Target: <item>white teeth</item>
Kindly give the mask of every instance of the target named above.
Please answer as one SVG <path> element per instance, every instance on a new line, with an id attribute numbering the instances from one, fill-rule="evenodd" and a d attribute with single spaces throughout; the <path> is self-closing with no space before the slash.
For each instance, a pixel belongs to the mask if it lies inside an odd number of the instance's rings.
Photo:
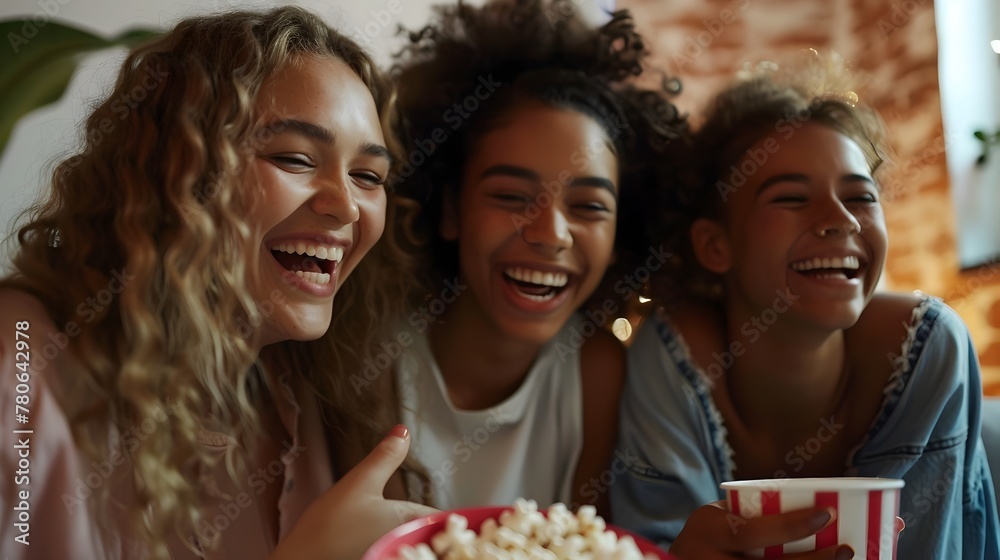
<path id="1" fill-rule="evenodd" d="M 301 241 L 296 242 L 280 243 L 271 247 L 271 250 L 281 251 L 290 254 L 304 255 L 314 257 L 321 259 L 334 261 L 339 263 L 342 259 L 344 254 L 344 248 L 337 246 L 327 246 Z"/>
<path id="2" fill-rule="evenodd" d="M 826 258 L 813 258 L 795 262 L 791 266 L 794 270 L 801 271 L 806 271 L 820 269 L 847 269 L 856 270 L 861 266 L 858 257 L 852 256 L 842 258 L 838 257 Z"/>
<path id="3" fill-rule="evenodd" d="M 504 270 L 504 274 L 517 281 L 552 287 L 560 287 L 565 286 L 568 282 L 568 274 L 557 272 L 556 273 L 531 270 L 519 267 L 511 267 Z"/>
<path id="4" fill-rule="evenodd" d="M 547 301 L 555 297 L 556 293 L 553 291 L 547 294 L 543 295 L 537 295 L 529 294 L 519 291 L 518 290 L 519 295 L 524 298 L 539 302 Z"/>
<path id="5" fill-rule="evenodd" d="M 313 283 L 322 285 L 329 284 L 332 278 L 330 274 L 326 273 L 307 272 L 299 270 L 301 271 L 295 271 L 295 275 L 305 280 Z"/>

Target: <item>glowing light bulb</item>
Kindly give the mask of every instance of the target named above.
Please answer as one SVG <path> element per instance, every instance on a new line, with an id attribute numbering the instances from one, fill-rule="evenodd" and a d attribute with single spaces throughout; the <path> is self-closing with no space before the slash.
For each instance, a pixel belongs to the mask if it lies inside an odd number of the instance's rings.
<path id="1" fill-rule="evenodd" d="M 639 296 L 638 301 L 641 303 L 646 303 L 650 301 L 651 301 L 651 299 L 647 297 L 643 296 Z"/>
<path id="2" fill-rule="evenodd" d="M 632 335 L 632 326 L 626 318 L 617 318 L 612 325 L 612 332 L 620 341 L 625 341 Z"/>

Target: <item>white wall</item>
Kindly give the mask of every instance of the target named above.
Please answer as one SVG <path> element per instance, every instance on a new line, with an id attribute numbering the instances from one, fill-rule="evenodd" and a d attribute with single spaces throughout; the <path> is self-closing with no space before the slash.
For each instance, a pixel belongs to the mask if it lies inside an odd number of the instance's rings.
<path id="1" fill-rule="evenodd" d="M 1000 4 L 995 0 L 938 0 L 935 7 L 939 54 L 939 74 L 943 122 L 945 131 L 947 163 L 957 217 L 959 259 L 963 268 L 977 266 L 1000 258 L 1000 218 L 996 215 L 1000 207 L 1000 145 L 991 148 L 987 165 L 975 165 L 983 145 L 973 137 L 973 130 L 983 130 L 990 134 L 1000 131 L 1000 54 L 994 53 L 990 45 L 991 40 L 1000 39 Z"/>

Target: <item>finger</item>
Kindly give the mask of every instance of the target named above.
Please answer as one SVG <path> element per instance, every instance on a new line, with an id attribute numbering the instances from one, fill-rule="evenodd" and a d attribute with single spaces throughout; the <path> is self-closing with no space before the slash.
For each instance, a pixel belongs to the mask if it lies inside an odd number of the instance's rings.
<path id="1" fill-rule="evenodd" d="M 787 543 L 813 535 L 833 522 L 836 517 L 836 511 L 832 508 L 811 508 L 779 514 L 759 517 L 729 524 L 732 529 L 732 543 L 737 551 L 744 551 Z"/>
<path id="2" fill-rule="evenodd" d="M 430 515 L 440 511 L 430 507 L 416 503 L 398 500 L 387 500 L 392 506 L 397 519 L 397 526 L 408 521 Z"/>
<path id="3" fill-rule="evenodd" d="M 397 425 L 364 459 L 344 476 L 338 484 L 356 491 L 381 494 L 390 478 L 403 462 L 407 454 L 410 442 L 408 429 L 401 425 Z"/>
<path id="4" fill-rule="evenodd" d="M 905 522 L 902 518 L 898 517 L 896 517 L 896 521 L 895 526 L 897 531 L 897 535 L 898 535 L 904 530 L 906 526 Z"/>
<path id="5" fill-rule="evenodd" d="M 855 553 L 851 547 L 846 545 L 839 546 L 831 546 L 821 550 L 783 555 L 782 560 L 848 560 L 855 557 Z"/>

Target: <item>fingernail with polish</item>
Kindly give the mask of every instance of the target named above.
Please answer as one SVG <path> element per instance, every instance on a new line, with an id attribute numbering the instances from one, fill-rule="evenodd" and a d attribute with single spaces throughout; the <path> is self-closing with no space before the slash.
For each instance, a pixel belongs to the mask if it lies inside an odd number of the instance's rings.
<path id="1" fill-rule="evenodd" d="M 826 527 L 835 520 L 836 512 L 833 508 L 827 508 L 823 510 L 815 513 L 811 519 L 813 525 L 817 531 Z"/>
<path id="2" fill-rule="evenodd" d="M 409 433 L 407 428 L 403 424 L 399 424 L 394 427 L 390 433 L 390 435 L 404 440 L 409 437 Z"/>
<path id="3" fill-rule="evenodd" d="M 855 554 L 853 550 L 850 546 L 845 545 L 838 548 L 835 556 L 835 560 L 848 560 L 854 558 Z"/>

